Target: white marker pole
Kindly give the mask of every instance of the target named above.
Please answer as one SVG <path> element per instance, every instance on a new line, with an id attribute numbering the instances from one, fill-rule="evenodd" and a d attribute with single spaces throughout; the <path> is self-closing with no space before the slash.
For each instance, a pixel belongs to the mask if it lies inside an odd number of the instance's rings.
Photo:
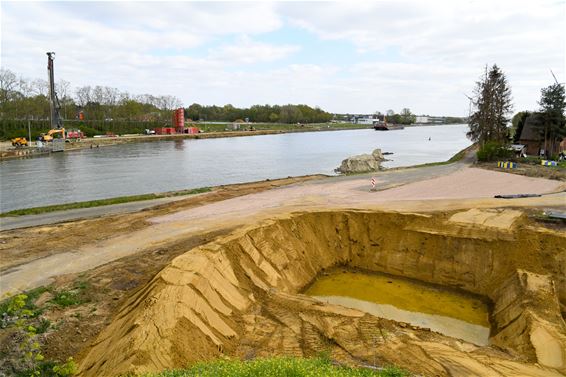
<path id="1" fill-rule="evenodd" d="M 376 181 L 375 177 L 372 177 L 370 183 L 371 181 L 371 190 L 369 191 L 376 191 Z"/>

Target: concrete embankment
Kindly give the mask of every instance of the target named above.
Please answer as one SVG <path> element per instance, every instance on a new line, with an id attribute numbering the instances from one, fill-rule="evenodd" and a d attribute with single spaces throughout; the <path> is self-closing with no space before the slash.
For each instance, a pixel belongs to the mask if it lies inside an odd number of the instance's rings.
<path id="1" fill-rule="evenodd" d="M 242 358 L 275 355 L 309 356 L 329 350 L 333 359 L 346 364 L 395 364 L 421 375 L 558 376 L 566 371 L 566 328 L 560 307 L 566 305 L 566 234 L 536 227 L 520 211 L 506 209 L 427 214 L 343 210 L 339 211 L 305 212 L 281 216 L 258 225 L 239 230 L 212 243 L 190 250 L 175 259 L 146 285 L 130 298 L 80 361 L 81 373 L 86 376 L 101 376 L 162 370 L 227 355 Z M 335 265 L 392 274 L 459 289 L 483 296 L 493 302 L 491 346 L 481 347 L 403 323 L 382 319 L 360 311 L 320 302 L 301 293 L 321 273 Z"/>

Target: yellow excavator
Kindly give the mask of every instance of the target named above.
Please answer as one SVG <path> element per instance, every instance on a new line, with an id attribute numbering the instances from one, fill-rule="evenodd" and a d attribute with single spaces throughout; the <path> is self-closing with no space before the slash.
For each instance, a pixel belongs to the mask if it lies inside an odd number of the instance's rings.
<path id="1" fill-rule="evenodd" d="M 53 140 L 54 139 L 53 135 L 60 134 L 61 134 L 63 139 L 67 138 L 66 137 L 65 130 L 64 128 L 59 128 L 61 129 L 53 129 L 49 130 L 47 134 L 41 134 L 40 136 L 40 140 L 44 142 L 48 142 Z"/>
<path id="2" fill-rule="evenodd" d="M 19 147 L 28 146 L 28 142 L 26 138 L 24 137 L 17 137 L 12 139 L 11 140 L 12 146 L 17 147 Z"/>

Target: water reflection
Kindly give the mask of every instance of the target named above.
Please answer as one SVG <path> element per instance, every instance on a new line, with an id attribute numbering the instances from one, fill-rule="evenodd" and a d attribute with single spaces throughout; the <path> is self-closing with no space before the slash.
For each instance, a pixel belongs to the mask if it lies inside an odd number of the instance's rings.
<path id="1" fill-rule="evenodd" d="M 428 328 L 434 331 L 479 345 L 487 345 L 490 331 L 489 325 L 487 304 L 479 298 L 462 292 L 440 288 L 411 280 L 380 274 L 336 271 L 318 279 L 305 293 L 326 302 L 360 310 L 378 317 L 407 323 L 424 328 Z"/>
<path id="2" fill-rule="evenodd" d="M 174 140 L 174 147 L 176 150 L 183 151 L 185 148 L 185 144 L 184 140 Z"/>

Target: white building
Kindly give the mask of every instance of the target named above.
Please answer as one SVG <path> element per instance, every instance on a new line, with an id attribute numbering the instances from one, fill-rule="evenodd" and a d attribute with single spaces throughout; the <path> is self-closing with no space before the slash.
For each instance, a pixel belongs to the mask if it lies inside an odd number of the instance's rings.
<path id="1" fill-rule="evenodd" d="M 373 125 L 376 120 L 376 119 L 371 118 L 367 117 L 363 117 L 365 118 L 360 118 L 356 119 L 356 123 L 358 124 L 362 124 Z"/>

